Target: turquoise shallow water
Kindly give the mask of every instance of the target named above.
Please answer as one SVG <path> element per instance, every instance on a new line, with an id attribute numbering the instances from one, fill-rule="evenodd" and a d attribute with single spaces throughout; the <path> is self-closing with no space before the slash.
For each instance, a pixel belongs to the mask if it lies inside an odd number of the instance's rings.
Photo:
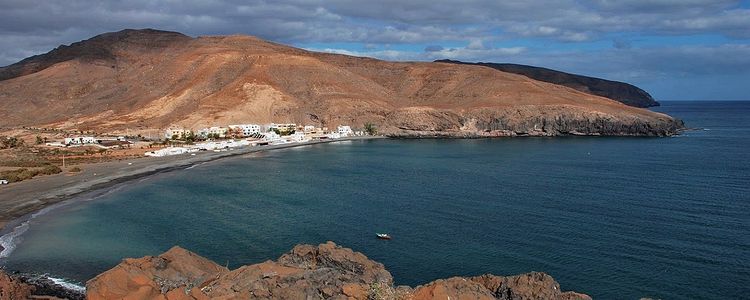
<path id="1" fill-rule="evenodd" d="M 50 274 L 82 282 L 118 263 L 122 258 L 157 254 L 177 244 L 231 267 L 274 259 L 298 243 L 320 243 L 330 239 L 385 264 L 399 284 L 414 285 L 442 277 L 488 273 L 504 274 L 543 271 L 555 276 L 565 290 L 580 291 L 602 299 L 636 299 L 640 297 L 708 299 L 745 298 L 750 292 L 750 126 L 750 102 L 667 102 L 658 109 L 684 119 L 689 126 L 706 128 L 673 138 L 529 138 L 478 140 L 385 140 L 335 143 L 282 150 L 202 164 L 193 168 L 153 176 L 137 184 L 124 185 L 97 200 L 75 204 L 34 219 L 14 252 L 3 263 L 9 269 Z M 388 232 L 395 238 L 389 242 L 375 239 L 374 232 Z"/>

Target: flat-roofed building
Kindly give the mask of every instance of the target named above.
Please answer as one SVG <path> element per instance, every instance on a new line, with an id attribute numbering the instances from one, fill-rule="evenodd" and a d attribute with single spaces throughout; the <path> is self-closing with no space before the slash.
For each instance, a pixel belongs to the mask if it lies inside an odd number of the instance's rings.
<path id="1" fill-rule="evenodd" d="M 261 131 L 261 126 L 256 124 L 242 124 L 238 125 L 229 125 L 228 127 L 234 131 L 235 132 L 239 133 L 241 136 L 246 137 L 252 136 L 253 134 L 262 132 Z"/>

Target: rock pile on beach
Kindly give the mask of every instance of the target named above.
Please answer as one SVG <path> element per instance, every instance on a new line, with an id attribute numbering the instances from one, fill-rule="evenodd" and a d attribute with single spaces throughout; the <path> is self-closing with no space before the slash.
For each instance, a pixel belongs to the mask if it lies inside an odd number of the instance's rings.
<path id="1" fill-rule="evenodd" d="M 363 254 L 330 242 L 318 246 L 299 245 L 275 261 L 267 261 L 230 270 L 185 249 L 175 247 L 161 255 L 125 260 L 114 268 L 99 275 L 87 283 L 87 299 L 318 299 L 546 299 L 591 299 L 587 295 L 571 292 L 562 292 L 558 283 L 549 275 L 536 272 L 513 276 L 484 275 L 476 277 L 456 277 L 436 281 L 414 288 L 406 286 L 395 286 L 391 275 L 382 264 L 370 260 Z"/>

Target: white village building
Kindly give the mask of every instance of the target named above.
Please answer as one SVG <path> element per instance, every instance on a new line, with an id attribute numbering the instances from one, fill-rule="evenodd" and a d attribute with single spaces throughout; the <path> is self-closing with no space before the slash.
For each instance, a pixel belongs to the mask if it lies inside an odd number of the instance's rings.
<path id="1" fill-rule="evenodd" d="M 353 135 L 353 132 L 350 126 L 345 125 L 341 125 L 337 127 L 337 131 L 340 137 L 347 137 Z"/>
<path id="2" fill-rule="evenodd" d="M 97 142 L 95 138 L 93 137 L 74 137 L 72 138 L 65 138 L 64 140 L 64 144 L 67 145 L 79 145 L 92 144 L 96 144 Z"/>
<path id="3" fill-rule="evenodd" d="M 184 147 L 166 147 L 168 148 L 158 149 L 160 150 L 150 151 L 145 153 L 145 156 L 158 157 L 159 157 L 184 154 L 186 153 L 193 152 L 195 151 Z"/>
<path id="4" fill-rule="evenodd" d="M 294 132 L 296 133 L 290 135 L 286 137 L 287 139 L 287 141 L 294 142 L 306 142 L 311 140 L 311 138 L 307 136 L 306 135 L 305 133 L 301 132 Z"/>
<path id="5" fill-rule="evenodd" d="M 243 137 L 247 137 L 251 136 L 256 133 L 260 133 L 261 131 L 261 126 L 256 124 L 242 124 L 238 125 L 229 125 L 228 127 L 233 130 L 235 131 L 239 131 Z"/>
<path id="6" fill-rule="evenodd" d="M 279 141 L 281 140 L 281 136 L 278 134 L 272 131 L 264 133 L 263 134 L 264 136 L 263 140 L 269 142 L 274 142 Z"/>

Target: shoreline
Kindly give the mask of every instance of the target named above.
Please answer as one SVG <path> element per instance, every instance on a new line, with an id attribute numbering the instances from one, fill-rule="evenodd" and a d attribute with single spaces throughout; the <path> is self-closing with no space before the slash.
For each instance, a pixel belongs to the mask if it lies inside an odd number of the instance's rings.
<path id="1" fill-rule="evenodd" d="M 156 174 L 189 168 L 194 165 L 226 158 L 239 156 L 252 153 L 321 144 L 350 141 L 384 139 L 388 138 L 383 136 L 361 136 L 327 140 L 275 145 L 236 148 L 232 150 L 217 152 L 199 152 L 194 155 L 185 154 L 162 157 L 145 157 L 100 163 L 84 164 L 81 172 L 73 174 L 65 172 L 41 177 L 4 186 L 0 190 L 0 239 L 4 238 L 37 214 L 61 205 L 66 201 L 87 194 L 97 197 L 105 193 L 112 187 Z M 0 245 L 0 254 L 4 249 Z"/>

